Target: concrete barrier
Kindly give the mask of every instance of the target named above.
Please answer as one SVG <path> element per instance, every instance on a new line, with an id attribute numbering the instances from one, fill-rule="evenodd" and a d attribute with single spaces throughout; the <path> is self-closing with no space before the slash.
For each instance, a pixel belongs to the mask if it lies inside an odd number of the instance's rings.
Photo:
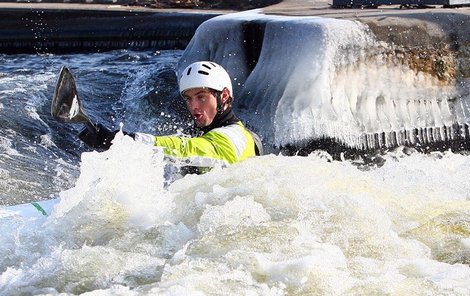
<path id="1" fill-rule="evenodd" d="M 133 9 L 121 7 L 65 4 L 15 5 L 0 4 L 0 53 L 33 53 L 37 52 L 60 53 L 92 51 L 96 52 L 122 48 L 141 49 L 184 49 L 199 25 L 206 20 L 220 13 L 214 12 L 196 13 L 167 10 L 162 11 L 140 8 Z"/>

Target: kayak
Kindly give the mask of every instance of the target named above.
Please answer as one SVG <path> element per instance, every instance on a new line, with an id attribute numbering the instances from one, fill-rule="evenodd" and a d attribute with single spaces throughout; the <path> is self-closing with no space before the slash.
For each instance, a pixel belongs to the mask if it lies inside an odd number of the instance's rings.
<path id="1" fill-rule="evenodd" d="M 60 201 L 59 197 L 54 199 L 46 200 L 9 206 L 3 208 L 9 212 L 12 212 L 24 218 L 44 218 L 48 216 L 52 213 L 54 206 Z"/>

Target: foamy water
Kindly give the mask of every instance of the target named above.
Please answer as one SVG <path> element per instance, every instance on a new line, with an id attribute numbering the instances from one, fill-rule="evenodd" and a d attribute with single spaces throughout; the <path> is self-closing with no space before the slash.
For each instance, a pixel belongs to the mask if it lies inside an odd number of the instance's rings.
<path id="1" fill-rule="evenodd" d="M 0 267 L 0 295 L 40 294 L 133 295 L 310 295 L 468 295 L 470 287 L 470 225 L 469 221 L 470 205 L 469 187 L 470 159 L 466 156 L 449 153 L 426 155 L 414 153 L 407 154 L 401 149 L 387 155 L 381 167 L 364 167 L 349 161 L 330 161 L 328 155 L 319 152 L 306 157 L 286 157 L 279 155 L 268 155 L 252 159 L 225 169 L 216 169 L 204 175 L 188 175 L 165 188 L 163 155 L 155 148 L 135 142 L 128 137 L 119 136 L 110 150 L 102 153 L 92 152 L 83 154 L 79 177 L 74 187 L 61 193 L 61 200 L 49 217 L 29 220 L 5 210 L 1 210 Z"/>

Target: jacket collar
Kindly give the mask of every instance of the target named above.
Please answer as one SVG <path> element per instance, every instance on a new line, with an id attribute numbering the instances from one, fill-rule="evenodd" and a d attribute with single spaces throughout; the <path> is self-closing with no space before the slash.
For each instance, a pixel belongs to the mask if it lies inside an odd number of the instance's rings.
<path id="1" fill-rule="evenodd" d="M 201 130 L 204 134 L 208 132 L 213 129 L 221 127 L 230 125 L 236 123 L 240 121 L 235 115 L 232 109 L 232 108 L 229 107 L 221 113 L 217 113 L 217 114 L 211 124 L 208 126 L 201 128 Z"/>

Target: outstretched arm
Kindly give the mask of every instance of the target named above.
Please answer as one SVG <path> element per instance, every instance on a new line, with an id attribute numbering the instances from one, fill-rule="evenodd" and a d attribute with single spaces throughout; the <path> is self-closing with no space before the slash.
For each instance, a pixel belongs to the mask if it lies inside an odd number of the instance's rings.
<path id="1" fill-rule="evenodd" d="M 154 136 L 146 134 L 136 133 L 134 139 L 164 148 L 164 152 L 168 157 L 173 158 L 193 166 L 204 167 L 212 167 L 220 165 L 223 166 L 235 163 L 256 155 L 255 150 L 255 144 L 253 138 L 248 131 L 240 124 L 235 124 L 228 126 L 214 129 L 199 137 L 191 138 L 176 136 Z"/>

